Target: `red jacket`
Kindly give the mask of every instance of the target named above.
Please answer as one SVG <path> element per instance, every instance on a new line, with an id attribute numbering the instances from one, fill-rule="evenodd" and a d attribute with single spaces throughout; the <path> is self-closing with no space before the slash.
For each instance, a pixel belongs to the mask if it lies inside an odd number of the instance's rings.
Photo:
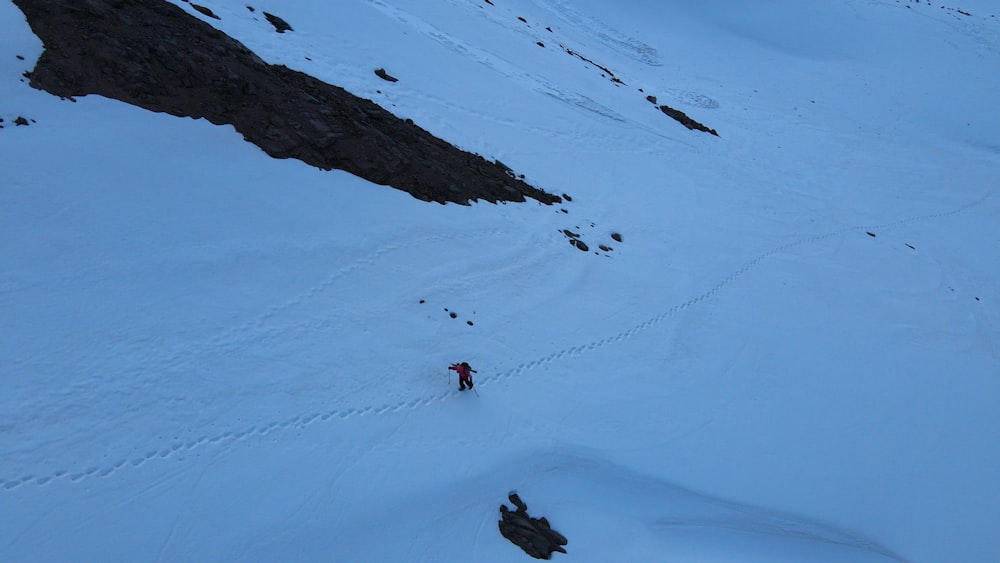
<path id="1" fill-rule="evenodd" d="M 471 371 L 475 371 L 460 364 L 452 365 L 447 369 L 456 371 L 462 379 L 471 380 Z"/>

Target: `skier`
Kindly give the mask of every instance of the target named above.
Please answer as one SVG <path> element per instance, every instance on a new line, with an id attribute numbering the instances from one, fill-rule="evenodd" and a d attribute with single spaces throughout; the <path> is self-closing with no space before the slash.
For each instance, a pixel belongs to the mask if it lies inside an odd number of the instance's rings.
<path id="1" fill-rule="evenodd" d="M 462 362 L 459 364 L 453 364 L 447 369 L 456 371 L 459 376 L 459 390 L 465 390 L 467 385 L 469 389 L 473 389 L 473 383 L 471 375 L 473 373 L 478 373 L 466 362 Z"/>

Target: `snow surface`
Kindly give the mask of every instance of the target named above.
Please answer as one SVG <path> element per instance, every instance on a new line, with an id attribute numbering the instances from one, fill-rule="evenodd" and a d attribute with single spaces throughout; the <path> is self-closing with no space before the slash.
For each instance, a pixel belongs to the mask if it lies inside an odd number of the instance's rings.
<path id="1" fill-rule="evenodd" d="M 0 1 L 0 496 L 0 561 L 517 561 L 529 558 L 497 532 L 498 508 L 512 489 L 570 540 L 564 561 L 1000 561 L 1000 226 L 1000 111 L 1000 7 L 992 0 L 946 5 L 884 0 L 766 1 L 441 0 L 257 1 L 252 4 L 199 0 L 222 18 L 208 20 L 272 62 L 287 64 L 366 97 L 469 151 L 502 161 L 545 190 L 573 197 L 566 205 L 436 205 L 349 175 L 268 158 L 228 127 L 152 113 L 92 95 L 68 102 L 29 88 L 22 76 L 43 49 L 14 4 Z M 687 130 L 653 108 L 647 94 L 720 131 L 720 138 Z M 478 370 L 476 394 L 459 393 L 445 366 L 466 359 Z M 266 10 L 287 20 L 295 31 L 278 35 L 261 14 Z M 560 229 L 577 231 L 596 253 L 575 250 Z M 561 45 L 616 73 L 620 86 Z M 400 81 L 390 85 L 371 72 L 381 66 Z"/>

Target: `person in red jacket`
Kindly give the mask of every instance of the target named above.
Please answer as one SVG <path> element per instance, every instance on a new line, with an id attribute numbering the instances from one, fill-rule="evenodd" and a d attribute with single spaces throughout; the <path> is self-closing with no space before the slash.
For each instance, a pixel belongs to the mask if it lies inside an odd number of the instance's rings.
<path id="1" fill-rule="evenodd" d="M 459 376 L 459 390 L 465 390 L 467 385 L 472 390 L 473 384 L 471 373 L 477 373 L 466 361 L 459 364 L 453 364 L 447 369 L 456 371 Z"/>

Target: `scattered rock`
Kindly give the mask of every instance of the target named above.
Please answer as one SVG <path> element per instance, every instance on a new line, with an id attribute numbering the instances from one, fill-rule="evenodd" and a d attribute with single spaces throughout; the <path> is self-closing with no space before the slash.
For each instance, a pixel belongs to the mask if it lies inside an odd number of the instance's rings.
<path id="1" fill-rule="evenodd" d="M 376 75 L 384 80 L 391 82 L 398 82 L 398 79 L 390 75 L 386 72 L 384 68 L 379 68 L 374 71 Z"/>
<path id="2" fill-rule="evenodd" d="M 622 243 L 623 239 L 622 235 L 616 232 L 614 232 L 610 234 L 611 238 L 617 242 Z"/>
<path id="3" fill-rule="evenodd" d="M 554 552 L 567 553 L 563 546 L 568 545 L 568 540 L 561 534 L 553 529 L 545 517 L 535 518 L 528 515 L 526 505 L 517 494 L 512 492 L 507 498 L 515 505 L 516 509 L 513 513 L 505 504 L 500 504 L 500 518 L 498 525 L 501 534 L 534 558 L 549 560 Z"/>
<path id="4" fill-rule="evenodd" d="M 537 45 L 540 47 L 544 48 L 545 46 L 543 42 L 539 41 L 537 41 L 536 44 Z"/>
<path id="5" fill-rule="evenodd" d="M 915 250 L 915 247 L 912 245 L 908 243 L 905 243 L 905 245 L 911 249 Z"/>
<path id="6" fill-rule="evenodd" d="M 16 58 L 19 60 L 25 60 L 25 58 L 21 55 L 16 55 Z"/>
<path id="7" fill-rule="evenodd" d="M 589 251 L 589 248 L 587 244 L 580 240 L 575 238 L 571 238 L 569 243 L 582 251 Z"/>
<path id="8" fill-rule="evenodd" d="M 564 47 L 565 51 L 572 56 L 576 57 L 608 74 L 611 80 L 614 84 L 626 84 L 616 76 L 614 74 L 610 69 L 599 64 L 575 51 Z"/>
<path id="9" fill-rule="evenodd" d="M 267 12 L 263 12 L 264 15 L 268 22 L 274 26 L 277 33 L 283 33 L 286 31 L 294 31 L 292 27 L 283 19 Z"/>
<path id="10" fill-rule="evenodd" d="M 563 193 L 562 196 L 563 199 L 568 202 L 572 202 L 572 197 L 567 194 Z"/>
<path id="11" fill-rule="evenodd" d="M 252 13 L 256 12 L 255 11 L 255 9 L 251 6 L 247 5 L 246 8 Z"/>
<path id="12" fill-rule="evenodd" d="M 524 23 L 527 23 L 527 20 L 523 17 L 519 16 L 520 17 L 516 18 Z"/>
<path id="13" fill-rule="evenodd" d="M 17 126 L 28 126 L 29 124 L 28 120 L 21 116 L 19 116 L 14 120 L 14 124 Z"/>
<path id="14" fill-rule="evenodd" d="M 874 238 L 877 236 L 873 233 L 869 231 L 866 231 L 866 234 L 871 237 Z"/>
<path id="15" fill-rule="evenodd" d="M 655 105 L 657 104 L 657 97 L 652 95 L 648 95 L 647 97 L 646 95 L 646 100 Z"/>

